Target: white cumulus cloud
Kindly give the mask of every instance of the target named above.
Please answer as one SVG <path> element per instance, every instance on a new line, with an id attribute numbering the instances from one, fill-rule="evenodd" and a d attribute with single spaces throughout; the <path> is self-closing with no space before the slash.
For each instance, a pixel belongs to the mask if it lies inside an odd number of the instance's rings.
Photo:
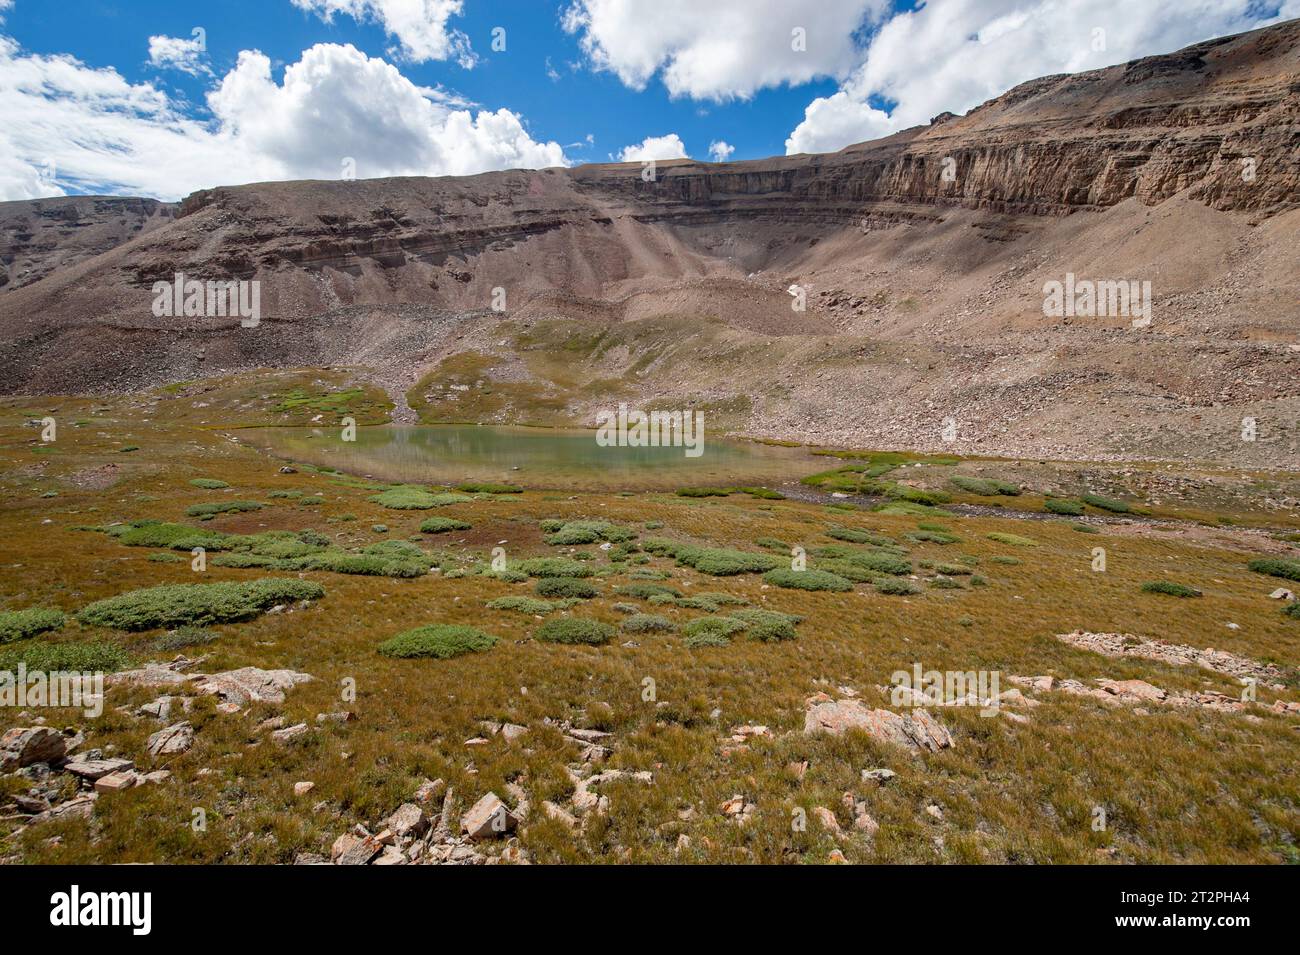
<path id="1" fill-rule="evenodd" d="M 210 69 L 201 61 L 205 50 L 205 41 L 201 35 L 186 38 L 158 35 L 149 37 L 149 58 L 152 65 L 159 68 L 172 68 L 193 75 L 210 74 Z"/>
<path id="2" fill-rule="evenodd" d="M 624 147 L 617 159 L 621 162 L 644 162 L 654 160 L 666 160 L 688 158 L 683 141 L 675 132 L 659 137 L 647 137 L 642 143 Z"/>
<path id="3" fill-rule="evenodd" d="M 468 37 L 461 31 L 448 27 L 448 20 L 463 13 L 464 0 L 291 0 L 294 6 L 317 15 L 329 23 L 336 14 L 342 13 L 359 22 L 374 20 L 380 24 L 388 35 L 396 38 L 398 46 L 393 52 L 412 62 L 455 59 L 465 68 L 472 67 L 476 61 Z"/>
<path id="4" fill-rule="evenodd" d="M 640 90 L 658 73 L 671 95 L 716 101 L 750 97 L 761 88 L 806 82 L 818 77 L 844 78 L 861 60 L 855 33 L 890 7 L 887 0 L 677 0 L 657 0 L 652 5 L 639 0 L 574 0 L 561 17 L 564 30 L 575 35 L 593 68 L 614 72 L 625 85 Z"/>
<path id="5" fill-rule="evenodd" d="M 726 162 L 735 151 L 735 147 L 722 140 L 718 140 L 710 143 L 709 148 L 709 153 L 712 159 L 716 162 Z"/>
<path id="6" fill-rule="evenodd" d="M 385 60 L 370 57 L 349 45 L 321 44 L 304 51 L 277 83 L 269 58 L 257 51 L 242 51 L 234 68 L 207 94 L 213 120 L 198 121 L 151 83 L 131 84 L 113 69 L 94 69 L 67 55 L 25 54 L 11 38 L 0 39 L 0 199 L 30 198 L 79 191 L 145 195 L 174 200 L 200 188 L 254 181 L 340 177 L 349 158 L 359 179 L 396 175 L 463 175 L 504 168 L 565 165 L 566 159 L 559 143 L 534 141 L 517 114 L 507 109 L 470 111 L 438 91 L 416 86 Z"/>
<path id="7" fill-rule="evenodd" d="M 1279 17 L 1252 0 L 940 0 L 930 0 L 914 10 L 898 13 L 878 28 L 859 65 L 834 95 L 814 99 L 786 142 L 787 153 L 831 151 L 923 123 L 944 110 L 962 113 L 1022 82 L 1045 75 L 1094 69 L 1157 53 L 1165 53 L 1208 38 L 1251 29 L 1300 14 L 1300 0 L 1284 0 Z"/>

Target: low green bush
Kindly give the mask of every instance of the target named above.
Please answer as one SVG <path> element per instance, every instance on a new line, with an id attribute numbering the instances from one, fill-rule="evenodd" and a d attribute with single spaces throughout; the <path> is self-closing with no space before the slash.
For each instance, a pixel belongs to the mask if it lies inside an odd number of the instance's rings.
<path id="1" fill-rule="evenodd" d="M 1044 503 L 1044 508 L 1047 512 L 1067 516 L 1082 516 L 1085 512 L 1084 503 L 1078 500 L 1059 498 L 1047 498 Z"/>
<path id="2" fill-rule="evenodd" d="M 1143 592 L 1163 594 L 1182 598 L 1201 597 L 1201 591 L 1181 584 L 1164 580 L 1145 582 L 1140 586 Z"/>
<path id="3" fill-rule="evenodd" d="M 992 562 L 1004 565 L 1011 566 L 1021 565 L 1024 562 L 1019 558 L 1009 555 L 994 555 L 989 558 Z"/>
<path id="4" fill-rule="evenodd" d="M 161 551 L 148 554 L 147 561 L 158 563 L 183 563 L 186 559 L 178 554 L 168 551 Z"/>
<path id="5" fill-rule="evenodd" d="M 1283 608 L 1283 614 L 1296 619 L 1300 619 L 1300 601 L 1296 601 Z"/>
<path id="6" fill-rule="evenodd" d="M 717 487 L 683 487 L 677 489 L 675 493 L 679 496 L 693 498 L 716 497 L 727 497 L 735 491 L 735 488 Z"/>
<path id="7" fill-rule="evenodd" d="M 1000 532 L 995 532 L 985 535 L 989 539 L 1001 543 L 1013 546 L 1024 547 L 1037 547 L 1038 543 L 1032 539 L 1013 534 Z"/>
<path id="8" fill-rule="evenodd" d="M 882 578 L 875 583 L 876 591 L 882 594 L 903 596 L 916 594 L 920 592 L 910 581 L 893 578 Z"/>
<path id="9" fill-rule="evenodd" d="M 548 621 L 539 628 L 536 634 L 537 639 L 543 642 L 567 644 L 601 645 L 607 643 L 614 636 L 615 630 L 608 624 L 595 620 L 580 618 L 560 618 Z"/>
<path id="10" fill-rule="evenodd" d="M 508 595 L 489 600 L 486 604 L 487 609 L 515 611 L 527 614 L 543 614 L 553 611 L 557 607 L 551 602 L 522 595 Z"/>
<path id="11" fill-rule="evenodd" d="M 90 604 L 77 615 L 84 624 L 129 631 L 138 631 L 189 624 L 223 623 L 252 619 L 276 604 L 322 598 L 325 594 L 324 588 L 315 582 L 296 579 L 265 578 L 254 582 L 168 585 L 132 591 Z"/>
<path id="12" fill-rule="evenodd" d="M 675 629 L 674 624 L 665 616 L 654 614 L 636 614 L 625 619 L 620 624 L 621 629 L 630 633 L 667 632 Z"/>
<path id="13" fill-rule="evenodd" d="M 206 628 L 186 625 L 177 628 L 164 634 L 156 639 L 153 645 L 155 650 L 162 651 L 174 651 L 206 644 L 213 642 L 219 637 L 218 633 Z"/>
<path id="14" fill-rule="evenodd" d="M 65 622 L 65 615 L 57 609 L 32 607 L 21 610 L 0 612 L 0 644 L 31 638 L 45 632 L 61 629 Z"/>
<path id="15" fill-rule="evenodd" d="M 759 608 L 745 608 L 730 611 L 726 616 L 740 621 L 748 625 L 753 625 L 777 622 L 783 622 L 795 626 L 804 621 L 802 616 Z"/>
<path id="16" fill-rule="evenodd" d="M 683 629 L 684 636 L 689 640 L 704 635 L 714 635 L 726 638 L 746 628 L 746 624 L 742 621 L 725 616 L 712 616 L 693 619 L 686 624 Z"/>
<path id="17" fill-rule="evenodd" d="M 379 504 L 385 508 L 401 510 L 426 510 L 458 503 L 470 502 L 474 499 L 466 494 L 448 493 L 434 493 L 424 487 L 416 485 L 399 485 L 367 498 L 371 502 Z"/>
<path id="18" fill-rule="evenodd" d="M 730 576 L 745 573 L 761 573 L 775 568 L 781 563 L 779 559 L 769 554 L 754 553 L 722 548 L 700 548 L 679 546 L 676 550 L 676 558 L 679 564 L 692 567 L 699 572 L 715 576 Z"/>
<path id="19" fill-rule="evenodd" d="M 767 583 L 785 588 L 812 591 L 825 591 L 842 592 L 852 590 L 853 582 L 831 572 L 809 568 L 801 571 L 785 568 L 777 568 L 766 573 L 763 579 Z"/>
<path id="20" fill-rule="evenodd" d="M 950 478 L 950 482 L 956 487 L 966 492 L 982 496 L 1017 496 L 1021 494 L 1021 490 L 1017 484 L 995 479 L 955 475 Z"/>
<path id="21" fill-rule="evenodd" d="M 458 491 L 469 493 L 508 494 L 523 494 L 523 488 L 515 485 L 487 482 L 467 482 L 455 486 Z"/>
<path id="22" fill-rule="evenodd" d="M 1081 495 L 1082 501 L 1091 506 L 1114 513 L 1127 513 L 1131 511 L 1131 505 L 1123 501 L 1089 493 Z"/>
<path id="23" fill-rule="evenodd" d="M 917 543 L 932 543 L 942 545 L 946 545 L 959 542 L 961 538 L 949 532 L 919 529 L 918 530 L 904 535 L 907 539 Z"/>
<path id="24" fill-rule="evenodd" d="M 518 566 L 519 570 L 533 577 L 549 578 L 558 578 L 562 577 L 583 578 L 592 576 L 593 570 L 580 561 L 556 557 L 535 557 L 522 560 Z"/>
<path id="25" fill-rule="evenodd" d="M 203 489 L 212 490 L 216 490 L 225 489 L 231 487 L 228 483 L 220 480 L 207 478 L 194 478 L 189 483 L 193 486 Z"/>
<path id="26" fill-rule="evenodd" d="M 1247 566 L 1251 571 L 1272 576 L 1291 580 L 1300 581 L 1300 561 L 1280 558 L 1263 558 L 1250 561 Z"/>
<path id="27" fill-rule="evenodd" d="M 620 595 L 632 597 L 636 599 L 647 600 L 659 595 L 675 598 L 682 596 L 679 590 L 661 584 L 643 583 L 624 585 L 616 588 L 615 592 Z"/>
<path id="28" fill-rule="evenodd" d="M 719 632 L 708 630 L 684 636 L 683 644 L 687 647 L 693 649 L 712 647 L 724 647 L 730 644 L 730 638 Z"/>
<path id="29" fill-rule="evenodd" d="M 395 658 L 424 658 L 445 659 L 464 654 L 488 650 L 496 644 L 498 638 L 473 627 L 443 624 L 418 627 L 398 634 L 378 645 L 378 653 Z"/>
<path id="30" fill-rule="evenodd" d="M 751 639 L 761 642 L 779 642 L 797 639 L 797 633 L 793 624 L 784 620 L 770 620 L 751 624 L 747 630 L 747 636 Z"/>
<path id="31" fill-rule="evenodd" d="M 117 672 L 133 664 L 132 657 L 124 648 L 110 641 L 68 642 L 53 643 L 41 640 L 33 640 L 0 650 L 0 671 L 14 672 L 21 664 L 29 672 Z"/>
<path id="32" fill-rule="evenodd" d="M 785 553 L 789 552 L 791 545 L 781 540 L 770 537 L 760 537 L 754 541 L 755 545 L 763 548 Z"/>
<path id="33" fill-rule="evenodd" d="M 594 598 L 600 595 L 600 590 L 584 580 L 565 577 L 547 577 L 538 580 L 534 590 L 539 596 L 551 598 L 565 598 L 588 599 Z"/>
<path id="34" fill-rule="evenodd" d="M 211 517 L 219 514 L 248 512 L 262 509 L 264 505 L 258 502 L 248 501 L 230 501 L 226 502 L 190 505 L 186 510 L 186 515 L 193 517 Z"/>
<path id="35" fill-rule="evenodd" d="M 889 546 L 895 543 L 892 539 L 882 535 L 859 529 L 839 527 L 832 527 L 824 533 L 834 539 L 856 544 L 869 544 L 877 546 Z"/>

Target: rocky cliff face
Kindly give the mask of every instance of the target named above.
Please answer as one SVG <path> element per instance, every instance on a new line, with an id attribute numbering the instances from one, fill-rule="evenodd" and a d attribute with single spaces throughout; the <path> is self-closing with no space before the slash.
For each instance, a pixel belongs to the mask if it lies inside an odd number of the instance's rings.
<path id="1" fill-rule="evenodd" d="M 53 272 L 118 247 L 136 236 L 171 222 L 176 206 L 150 199 L 133 198 L 76 196 L 71 197 L 0 203 L 0 294 L 34 284 Z"/>

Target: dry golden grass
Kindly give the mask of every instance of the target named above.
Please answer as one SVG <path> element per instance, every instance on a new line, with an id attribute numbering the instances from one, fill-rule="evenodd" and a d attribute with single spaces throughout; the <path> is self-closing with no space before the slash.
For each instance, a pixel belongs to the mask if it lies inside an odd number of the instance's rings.
<path id="1" fill-rule="evenodd" d="M 716 579 L 653 557 L 678 590 L 732 592 L 754 605 L 804 616 L 795 641 L 762 645 L 738 635 L 728 647 L 687 650 L 679 633 L 621 634 L 601 648 L 531 641 L 540 619 L 483 607 L 494 596 L 532 593 L 532 585 L 479 576 L 403 580 L 311 572 L 328 594 L 309 608 L 214 628 L 222 637 L 192 652 L 210 654 L 203 671 L 248 665 L 297 669 L 317 679 L 289 692 L 286 704 L 225 717 L 203 698 L 189 717 L 198 731 L 192 751 L 166 762 L 172 781 L 99 798 L 94 820 L 16 829 L 14 820 L 0 822 L 0 857 L 23 862 L 288 862 L 297 851 L 322 851 L 354 822 L 373 825 L 404 801 L 424 777 L 447 779 L 462 805 L 517 780 L 537 805 L 572 794 L 563 766 L 576 752 L 543 718 L 562 718 L 615 733 L 614 766 L 654 772 L 654 783 L 608 783 L 611 811 L 575 835 L 535 810 L 520 839 L 534 859 L 547 862 L 818 862 L 836 848 L 859 862 L 1295 862 L 1300 813 L 1300 721 L 1258 708 L 1258 718 L 1155 707 L 1147 716 L 1058 693 L 1045 695 L 1024 725 L 958 708 L 938 713 L 957 741 L 953 750 L 916 756 L 860 736 L 804 737 L 803 699 L 848 684 L 874 705 L 888 704 L 875 690 L 899 669 L 995 670 L 1009 674 L 1143 679 L 1169 690 L 1241 691 L 1229 677 L 1138 660 L 1111 660 L 1066 646 L 1052 636 L 1077 629 L 1128 632 L 1275 661 L 1293 672 L 1300 659 L 1300 626 L 1266 596 L 1279 583 L 1245 569 L 1253 551 L 1212 548 L 1178 540 L 1075 532 L 1067 523 L 945 516 L 959 543 L 908 544 L 911 560 L 950 563 L 967 554 L 990 585 L 886 597 L 864 583 L 843 594 L 765 588 L 758 573 Z M 136 400 L 43 399 L 0 403 L 0 607 L 50 606 L 68 612 L 134 588 L 199 580 L 187 563 L 151 563 L 149 552 L 76 527 L 151 518 L 181 522 L 186 506 L 226 496 L 268 502 L 261 512 L 219 516 L 202 527 L 239 533 L 312 527 L 348 546 L 417 536 L 426 512 L 387 510 L 368 501 L 368 482 L 315 473 L 279 474 L 280 462 L 230 441 L 167 403 Z M 902 541 L 924 518 L 835 510 L 800 502 L 531 492 L 447 506 L 438 513 L 474 523 L 422 546 L 481 562 L 501 539 L 511 559 L 595 548 L 549 548 L 540 542 L 536 521 L 564 517 L 665 525 L 646 534 L 755 551 L 758 537 L 823 546 L 831 526 L 859 527 Z M 74 711 L 47 711 L 50 726 L 83 726 L 91 746 L 130 756 L 149 769 L 144 739 L 161 724 L 125 714 L 158 693 L 116 688 L 98 720 Z M 501 638 L 493 649 L 444 661 L 386 659 L 375 646 L 397 632 L 436 622 L 474 625 Z M 836 840 L 810 821 L 806 832 L 791 829 L 792 809 L 828 806 L 852 829 L 839 801 L 846 791 L 866 800 L 880 833 Z M 279 748 L 252 731 L 258 720 L 275 712 L 313 726 L 305 744 Z M 614 585 L 629 583 L 630 563 L 619 576 L 592 579 L 605 595 L 562 612 L 619 624 Z M 126 636 L 70 623 L 54 640 L 114 639 L 148 660 L 156 633 Z M 483 718 L 528 725 L 527 737 L 465 748 Z M 776 734 L 728 757 L 719 753 L 732 725 L 766 723 Z M 1139 589 L 1156 578 L 1175 579 L 1204 592 L 1197 601 L 1174 601 Z M 759 808 L 744 828 L 724 819 L 717 806 L 739 792 Z M 57 443 L 43 448 L 23 418 L 52 412 L 61 424 Z M 202 581 L 257 580 L 265 571 L 209 568 Z M 882 788 L 863 787 L 860 770 L 883 765 L 899 776 Z M 637 601 L 679 625 L 705 612 Z M 1018 533 L 1039 543 L 1032 549 L 993 542 L 987 533 Z M 286 489 L 325 497 L 318 507 L 267 495 Z M 354 722 L 316 724 L 317 713 L 354 710 Z M 196 476 L 226 481 L 229 491 L 203 491 L 188 484 Z M 95 489 L 85 476 L 110 463 L 111 486 Z M 1300 699 L 1294 680 L 1284 692 L 1260 689 L 1260 700 Z M 1091 571 L 1092 548 L 1107 548 L 1107 572 Z M 1090 828 L 1096 805 L 1107 807 L 1108 831 Z M 29 723 L 12 710 L 0 710 L 0 728 Z M 810 768 L 800 783 L 784 767 L 804 759 Z M 207 811 L 207 832 L 190 827 L 195 807 Z M 0 780 L 0 796 L 26 788 L 13 777 Z M 307 798 L 292 795 L 298 779 L 317 783 Z M 339 697 L 348 678 L 357 682 L 355 703 Z M 654 680 L 657 700 L 642 700 L 645 679 Z M 941 823 L 922 811 L 931 802 L 944 810 Z M 990 560 L 998 553 L 1021 558 L 1014 567 Z M 673 849 L 682 832 L 692 841 L 680 856 Z"/>

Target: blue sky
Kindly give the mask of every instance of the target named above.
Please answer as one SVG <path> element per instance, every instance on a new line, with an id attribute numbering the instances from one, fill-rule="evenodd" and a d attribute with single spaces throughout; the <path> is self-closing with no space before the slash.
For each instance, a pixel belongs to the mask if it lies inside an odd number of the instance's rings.
<path id="1" fill-rule="evenodd" d="M 497 168 L 681 156 L 716 158 L 746 159 L 803 151 L 827 151 L 923 122 L 945 108 L 961 112 L 1036 75 L 1100 67 L 1300 14 L 1300 0 L 905 0 L 224 0 L 208 3 L 154 0 L 0 0 L 0 200 L 83 192 L 147 194 L 169 199 L 220 183 L 334 175 L 345 159 L 354 159 L 358 175 L 461 174 Z M 505 50 L 492 49 L 496 29 L 504 29 Z"/>

